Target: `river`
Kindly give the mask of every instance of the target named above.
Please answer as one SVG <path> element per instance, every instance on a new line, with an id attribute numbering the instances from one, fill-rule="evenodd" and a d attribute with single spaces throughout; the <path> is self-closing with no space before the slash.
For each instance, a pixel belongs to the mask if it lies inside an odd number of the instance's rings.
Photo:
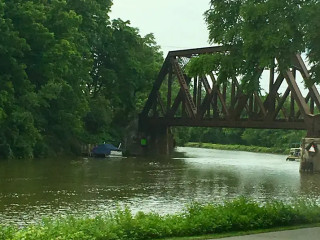
<path id="1" fill-rule="evenodd" d="M 127 206 L 134 212 L 141 211 L 154 211 L 163 214 L 180 211 L 185 205 L 193 201 L 204 202 L 221 202 L 241 196 L 247 196 L 262 202 L 272 199 L 279 199 L 285 201 L 289 201 L 300 196 L 320 199 L 320 174 L 299 174 L 299 162 L 285 162 L 286 156 L 281 155 L 205 149 L 191 148 L 177 148 L 176 153 L 171 157 L 135 158 L 79 159 L 14 160 L 0 161 L 0 224 L 11 223 L 22 225 L 39 221 L 41 218 L 51 216 L 55 217 L 70 214 L 77 216 L 94 216 Z"/>

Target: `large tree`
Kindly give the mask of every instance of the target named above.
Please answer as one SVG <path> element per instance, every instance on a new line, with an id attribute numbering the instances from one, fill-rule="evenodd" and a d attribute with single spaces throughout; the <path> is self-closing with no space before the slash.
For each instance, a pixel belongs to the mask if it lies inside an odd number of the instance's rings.
<path id="1" fill-rule="evenodd" d="M 320 21 L 320 1 L 316 0 L 231 0 L 224 1 L 215 0 L 211 0 L 211 7 L 205 14 L 205 19 L 207 23 L 209 32 L 209 39 L 211 43 L 225 46 L 232 51 L 212 57 L 208 60 L 203 60 L 204 57 L 194 60 L 194 66 L 189 70 L 191 74 L 204 73 L 221 67 L 221 72 L 220 81 L 225 81 L 232 75 L 243 75 L 242 83 L 247 90 L 256 90 L 259 86 L 259 79 L 254 77 L 254 73 L 260 69 L 271 66 L 276 58 L 278 67 L 287 67 L 290 63 L 290 55 L 297 53 L 305 53 L 312 67 L 311 71 L 313 81 L 320 82 L 320 33 L 319 29 Z M 207 64 L 199 63 L 199 61 L 206 62 Z"/>
<path id="2" fill-rule="evenodd" d="M 112 0 L 8 0 L 0 2 L 0 28 L 1 32 L 0 45 L 0 157 L 31 157 L 38 155 L 72 152 L 78 151 L 81 142 L 93 143 L 108 140 L 120 140 L 122 136 L 119 129 L 123 129 L 138 110 L 156 75 L 162 61 L 162 55 L 155 43 L 152 35 L 140 36 L 138 29 L 131 27 L 129 22 L 118 20 L 110 21 L 109 12 L 112 5 Z"/>

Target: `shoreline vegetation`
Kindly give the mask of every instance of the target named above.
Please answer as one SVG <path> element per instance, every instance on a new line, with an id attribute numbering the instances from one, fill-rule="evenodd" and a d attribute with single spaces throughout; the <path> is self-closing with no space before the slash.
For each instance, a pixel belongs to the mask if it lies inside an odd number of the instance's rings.
<path id="1" fill-rule="evenodd" d="M 272 147 L 252 146 L 254 145 L 249 146 L 245 145 L 229 144 L 221 144 L 205 143 L 189 142 L 183 145 L 186 147 L 205 148 L 210 149 L 227 150 L 236 151 L 243 151 L 254 152 L 267 153 L 286 154 L 288 154 L 290 149 L 288 147 L 288 149 Z"/>
<path id="2" fill-rule="evenodd" d="M 185 207 L 185 209 L 179 213 L 162 216 L 157 213 L 147 213 L 139 212 L 134 215 L 128 208 L 120 209 L 113 213 L 109 213 L 103 216 L 77 218 L 70 216 L 65 218 L 53 219 L 44 219 L 41 223 L 35 224 L 31 224 L 22 228 L 15 226 L 0 225 L 0 239 L 9 239 L 16 240 L 20 239 L 31 240 L 57 239 L 62 240 L 75 239 L 134 240 L 161 239 L 205 239 L 229 236 L 232 235 L 241 235 L 248 233 L 267 232 L 271 229 L 276 230 L 299 228 L 306 226 L 319 226 L 320 220 L 320 207 L 315 200 L 305 199 L 298 199 L 289 203 L 285 203 L 280 201 L 270 201 L 262 204 L 244 197 L 240 197 L 231 201 L 227 201 L 221 204 L 210 203 L 208 204 L 192 203 Z"/>

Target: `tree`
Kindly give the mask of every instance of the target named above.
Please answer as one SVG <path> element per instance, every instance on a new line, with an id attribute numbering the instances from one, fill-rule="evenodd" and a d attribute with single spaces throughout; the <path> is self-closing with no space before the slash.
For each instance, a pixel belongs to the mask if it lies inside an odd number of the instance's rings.
<path id="1" fill-rule="evenodd" d="M 19 35 L 14 26 L 14 22 L 7 15 L 7 3 L 1 1 L 0 6 L 0 28 L 1 32 L 0 45 L 0 69 L 1 73 L 0 78 L 0 157 L 11 157 L 15 152 L 17 157 L 24 156 L 33 157 L 33 148 L 40 136 L 38 131 L 35 126 L 34 119 L 32 113 L 32 108 L 37 105 L 37 99 L 33 91 L 33 87 L 27 77 L 26 70 L 27 67 L 23 60 L 25 54 L 30 51 L 30 48 L 24 39 Z"/>
<path id="2" fill-rule="evenodd" d="M 319 16 L 320 2 L 316 0 L 233 0 L 224 1 L 216 0 L 211 0 L 211 7 L 205 14 L 205 18 L 208 26 L 210 42 L 226 46 L 231 51 L 221 55 L 219 61 L 223 64 L 227 63 L 233 74 L 243 76 L 242 83 L 247 90 L 251 91 L 259 89 L 259 79 L 254 77 L 254 73 L 259 69 L 272 66 L 274 57 L 278 60 L 278 67 L 283 68 L 287 67 L 290 63 L 290 58 L 291 54 L 306 52 L 309 61 L 312 65 L 312 75 L 313 81 L 320 82 L 319 76 L 320 62 L 320 54 L 319 45 L 320 33 L 316 30 L 319 25 Z M 229 76 L 220 78 L 223 81 L 227 81 Z M 218 67 L 213 64 L 211 71 Z"/>
<path id="3" fill-rule="evenodd" d="M 126 127 L 137 115 L 141 109 L 162 64 L 163 58 L 158 46 L 157 46 L 153 35 L 149 34 L 143 37 L 139 33 L 138 29 L 131 27 L 130 22 L 117 19 L 112 21 L 110 35 L 104 35 L 105 39 L 104 41 L 108 46 L 101 50 L 97 56 L 99 61 L 92 77 L 93 83 L 89 86 L 91 93 L 91 102 L 95 101 L 103 96 L 107 98 L 110 108 L 109 115 L 111 120 L 110 127 L 110 138 L 120 142 Z M 90 114 L 98 115 L 92 112 Z"/>
<path id="4" fill-rule="evenodd" d="M 110 21 L 109 12 L 112 4 L 112 0 L 90 0 L 86 1 L 70 0 L 9 0 L 0 2 L 0 28 L 1 32 L 0 45 L 0 157 L 29 157 L 73 152 L 77 152 L 81 143 L 95 143 L 107 140 L 120 140 L 122 136 L 122 131 L 141 107 L 141 103 L 149 91 L 163 61 L 162 56 L 152 34 L 141 38 L 138 29 L 131 27 L 129 22 L 118 20 Z"/>

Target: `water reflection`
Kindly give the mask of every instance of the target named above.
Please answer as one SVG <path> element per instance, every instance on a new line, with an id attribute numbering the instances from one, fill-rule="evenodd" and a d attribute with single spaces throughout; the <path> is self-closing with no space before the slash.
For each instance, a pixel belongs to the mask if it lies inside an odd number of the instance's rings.
<path id="1" fill-rule="evenodd" d="M 177 154 L 171 158 L 160 157 L 150 158 L 81 159 L 73 160 L 67 159 L 41 160 L 29 161 L 19 160 L 0 162 L 0 222 L 14 222 L 22 224 L 38 220 L 44 216 L 52 216 L 68 214 L 80 214 L 95 215 L 126 205 L 135 211 L 156 211 L 160 213 L 169 213 L 178 211 L 187 203 L 191 201 L 212 202 L 210 201 L 220 202 L 243 195 L 262 201 L 273 199 L 289 200 L 301 195 L 306 196 L 319 197 L 320 191 L 320 175 L 299 174 L 299 163 L 285 161 L 285 156 L 281 155 L 188 148 L 177 148 Z"/>

